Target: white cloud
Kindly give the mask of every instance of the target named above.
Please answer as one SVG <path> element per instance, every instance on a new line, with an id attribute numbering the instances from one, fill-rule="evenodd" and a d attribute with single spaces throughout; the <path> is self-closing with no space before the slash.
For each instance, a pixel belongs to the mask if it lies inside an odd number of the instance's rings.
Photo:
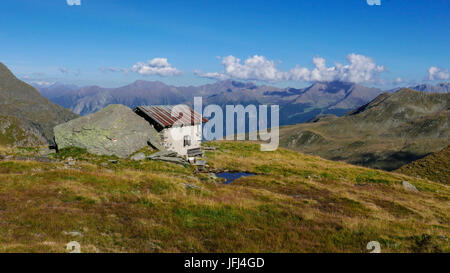
<path id="1" fill-rule="evenodd" d="M 235 57 L 231 55 L 222 58 L 222 64 L 225 68 L 225 72 L 212 72 L 202 73 L 196 70 L 194 73 L 202 77 L 213 79 L 218 79 L 220 80 L 232 78 L 250 80 L 278 81 L 283 79 L 283 73 L 277 70 L 273 61 L 268 60 L 263 56 L 255 55 L 245 60 L 244 63 L 241 63 L 241 59 Z"/>
<path id="2" fill-rule="evenodd" d="M 429 68 L 428 73 L 428 80 L 432 81 L 439 80 L 449 80 L 450 78 L 450 74 L 448 70 L 442 68 L 434 67 L 433 66 Z"/>
<path id="3" fill-rule="evenodd" d="M 157 75 L 162 76 L 173 76 L 182 74 L 182 72 L 176 68 L 171 66 L 172 65 L 168 62 L 167 58 L 155 58 L 151 60 L 150 60 L 146 63 L 140 62 L 134 65 L 131 69 L 131 71 L 138 73 L 145 76 Z"/>
<path id="4" fill-rule="evenodd" d="M 254 80 L 278 81 L 283 79 L 283 72 L 278 71 L 275 66 L 274 62 L 267 59 L 263 56 L 254 55 L 254 56 L 245 60 L 243 64 L 242 64 L 240 59 L 230 55 L 223 58 L 222 63 L 224 66 L 226 75 L 236 78 Z"/>
<path id="5" fill-rule="evenodd" d="M 225 69 L 224 72 L 195 73 L 202 77 L 218 79 L 234 78 L 244 80 L 256 80 L 272 82 L 286 80 L 313 82 L 311 81 L 332 81 L 336 80 L 353 82 L 356 83 L 375 82 L 379 73 L 386 71 L 386 67 L 378 65 L 370 58 L 366 56 L 352 53 L 347 56 L 348 64 L 344 65 L 337 63 L 333 66 L 327 68 L 325 59 L 320 57 L 313 58 L 314 69 L 310 69 L 298 66 L 284 72 L 276 69 L 274 61 L 269 60 L 263 56 L 256 55 L 246 59 L 242 64 L 242 60 L 231 55 L 223 58 L 222 63 Z"/>
<path id="6" fill-rule="evenodd" d="M 81 5 L 81 0 L 66 0 L 67 4 L 67 5 L 72 6 L 76 5 L 79 6 Z"/>

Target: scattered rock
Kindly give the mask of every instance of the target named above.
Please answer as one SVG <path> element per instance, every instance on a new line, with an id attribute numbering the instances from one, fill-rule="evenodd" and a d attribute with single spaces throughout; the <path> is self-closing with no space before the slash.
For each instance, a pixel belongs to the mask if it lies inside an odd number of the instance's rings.
<path id="1" fill-rule="evenodd" d="M 200 187 L 190 184 L 186 183 L 181 183 L 188 189 L 200 189 Z"/>
<path id="2" fill-rule="evenodd" d="M 55 153 L 55 150 L 52 150 L 48 148 L 44 148 L 46 149 L 41 150 L 39 153 L 40 156 L 45 157 L 49 156 L 51 154 Z"/>
<path id="3" fill-rule="evenodd" d="M 46 157 L 41 156 L 39 157 L 34 157 L 33 160 L 39 162 L 46 163 L 57 162 L 57 160 Z"/>
<path id="4" fill-rule="evenodd" d="M 130 158 L 132 159 L 130 160 L 139 161 L 146 159 L 146 155 L 143 153 L 138 153 L 134 155 Z"/>
<path id="5" fill-rule="evenodd" d="M 153 241 L 149 241 L 147 244 L 147 250 L 151 252 L 157 251 L 161 250 L 161 247 Z"/>
<path id="6" fill-rule="evenodd" d="M 83 237 L 83 234 L 80 232 L 76 231 L 72 231 L 66 232 L 68 231 L 64 231 L 62 232 L 64 236 L 65 235 L 75 237 Z"/>
<path id="7" fill-rule="evenodd" d="M 123 105 L 111 105 L 93 114 L 75 119 L 63 124 L 59 125 L 54 128 L 55 140 L 59 150 L 68 147 L 76 147 L 85 149 L 90 153 L 101 155 L 115 155 L 121 158 L 126 158 L 144 147 L 148 146 L 148 141 L 156 141 L 159 136 L 156 130 L 144 119 L 136 114 L 129 108 Z M 155 146 L 159 146 L 157 142 Z"/>
<path id="8" fill-rule="evenodd" d="M 194 165 L 199 166 L 205 166 L 206 165 L 206 161 L 202 160 L 196 160 L 194 164 Z"/>
<path id="9" fill-rule="evenodd" d="M 209 178 L 213 179 L 214 180 L 218 179 L 218 178 L 215 173 L 209 173 Z"/>
<path id="10" fill-rule="evenodd" d="M 189 163 L 186 159 L 178 155 L 176 152 L 164 150 L 165 151 L 160 151 L 153 154 L 148 157 L 149 159 L 153 160 L 157 160 L 175 163 L 179 164 L 184 165 Z"/>
<path id="11" fill-rule="evenodd" d="M 179 155 L 175 152 L 171 151 L 159 151 L 155 153 L 154 153 L 149 156 L 150 159 L 151 157 L 151 159 L 163 156 L 168 157 L 175 157 Z"/>
<path id="12" fill-rule="evenodd" d="M 417 188 L 413 185 L 407 181 L 402 181 L 402 185 L 404 189 L 409 191 L 418 192 Z"/>
<path id="13" fill-rule="evenodd" d="M 69 158 L 66 158 L 65 163 L 66 164 L 70 166 L 74 166 L 76 164 L 76 160 L 71 157 L 67 157 Z"/>

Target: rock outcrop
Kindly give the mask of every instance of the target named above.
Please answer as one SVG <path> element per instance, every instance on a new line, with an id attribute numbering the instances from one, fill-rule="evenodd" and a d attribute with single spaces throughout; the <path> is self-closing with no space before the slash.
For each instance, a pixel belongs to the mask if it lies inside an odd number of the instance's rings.
<path id="1" fill-rule="evenodd" d="M 151 142 L 153 146 L 160 147 L 160 143 L 154 143 L 158 142 L 159 136 L 156 130 L 144 119 L 134 113 L 128 106 L 117 105 L 111 105 L 93 114 L 69 121 L 69 122 L 54 127 L 55 141 L 59 149 L 70 147 L 84 148 L 90 153 L 101 155 L 114 155 L 121 158 L 125 158 L 133 154 L 147 145 Z"/>

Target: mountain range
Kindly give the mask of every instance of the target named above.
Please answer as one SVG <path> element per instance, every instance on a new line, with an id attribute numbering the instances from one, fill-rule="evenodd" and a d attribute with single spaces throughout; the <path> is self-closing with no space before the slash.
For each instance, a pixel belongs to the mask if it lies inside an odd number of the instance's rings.
<path id="1" fill-rule="evenodd" d="M 450 92 L 450 83 L 448 82 L 443 82 L 435 85 L 427 84 L 421 84 L 413 86 L 407 87 L 410 89 L 423 92 L 434 93 L 446 93 Z M 397 88 L 390 91 L 393 92 L 394 92 L 399 90 L 403 88 Z"/>
<path id="2" fill-rule="evenodd" d="M 280 104 L 280 124 L 285 125 L 306 122 L 318 115 L 331 114 L 341 116 L 349 111 L 367 103 L 382 93 L 381 89 L 367 87 L 353 83 L 336 81 L 332 82 L 317 82 L 306 88 L 281 88 L 265 85 L 257 85 L 253 83 L 228 80 L 197 86 L 178 86 L 168 85 L 159 81 L 149 81 L 139 80 L 130 84 L 116 88 L 103 88 L 99 86 L 88 86 L 79 88 L 73 85 L 66 85 L 58 83 L 52 85 L 34 86 L 44 95 L 55 103 L 72 110 L 76 113 L 82 115 L 93 113 L 111 104 L 123 104 L 132 108 L 141 105 L 176 104 L 185 104 L 192 105 L 194 96 L 202 96 L 205 104 L 216 104 L 223 107 L 228 104 Z M 410 89 L 426 92 L 434 92 L 447 93 L 449 89 L 449 83 L 442 83 L 434 86 L 426 84 L 415 86 Z M 388 92 L 394 92 L 399 89 L 395 89 Z"/>
<path id="3" fill-rule="evenodd" d="M 50 142 L 53 137 L 53 127 L 59 124 L 77 117 L 78 115 L 52 102 L 39 93 L 34 87 L 16 78 L 13 74 L 4 64 L 0 63 L 0 144 L 23 145 L 32 145 L 40 143 Z"/>
<path id="4" fill-rule="evenodd" d="M 182 103 L 192 105 L 194 96 L 202 96 L 205 104 L 217 104 L 223 107 L 228 104 L 280 104 L 280 124 L 290 124 L 304 122 L 319 114 L 334 114 L 341 115 L 348 111 L 366 103 L 380 94 L 382 90 L 375 88 L 369 88 L 357 84 L 344 82 L 318 82 L 306 88 L 299 89 L 293 88 L 280 88 L 264 85 L 256 85 L 251 83 L 229 80 L 198 86 L 177 87 L 165 84 L 159 81 L 146 81 L 138 80 L 128 85 L 117 88 L 104 88 L 97 86 L 90 86 L 79 88 L 61 85 L 37 87 L 42 94 L 54 102 L 73 111 L 78 114 L 83 115 L 95 112 L 111 104 L 123 104 L 132 108 L 141 105 L 174 104 Z M 57 89 L 61 90 L 59 95 Z"/>
<path id="5" fill-rule="evenodd" d="M 285 147 L 306 153 L 318 155 L 324 158 L 335 160 L 341 160 L 360 165 L 388 170 L 393 170 L 405 164 L 423 157 L 429 154 L 440 150 L 449 145 L 450 131 L 448 124 L 448 119 L 450 115 L 450 93 L 429 93 L 416 91 L 409 89 L 402 89 L 394 93 L 383 93 L 369 103 L 349 112 L 341 117 L 330 115 L 319 116 L 306 123 L 282 127 L 280 131 L 280 144 Z"/>

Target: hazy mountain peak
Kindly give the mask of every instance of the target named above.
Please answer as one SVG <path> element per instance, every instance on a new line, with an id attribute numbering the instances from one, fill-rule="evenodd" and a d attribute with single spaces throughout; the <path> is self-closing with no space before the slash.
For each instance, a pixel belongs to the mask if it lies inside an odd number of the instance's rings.
<path id="1" fill-rule="evenodd" d="M 153 81 L 141 80 L 137 80 L 132 83 L 129 85 L 140 86 L 166 86 L 168 85 L 160 81 Z"/>
<path id="2" fill-rule="evenodd" d="M 446 93 L 450 92 L 450 83 L 448 82 L 442 82 L 435 85 L 429 84 L 420 84 L 409 88 L 411 88 L 411 89 L 423 92 L 440 93 Z"/>
<path id="3" fill-rule="evenodd" d="M 332 81 L 330 82 L 316 82 L 310 86 L 307 90 L 320 91 L 320 92 L 333 93 L 339 92 L 341 90 L 348 90 L 352 87 L 357 85 L 354 83 L 338 81 Z"/>

